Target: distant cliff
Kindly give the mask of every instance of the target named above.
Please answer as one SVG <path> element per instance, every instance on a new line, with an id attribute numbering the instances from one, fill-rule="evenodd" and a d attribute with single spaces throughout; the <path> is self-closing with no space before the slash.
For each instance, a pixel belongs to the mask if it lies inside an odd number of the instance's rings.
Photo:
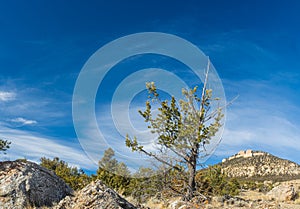
<path id="1" fill-rule="evenodd" d="M 263 180 L 271 180 L 278 181 L 283 180 L 300 179 L 300 165 L 294 162 L 276 157 L 266 152 L 258 151 L 246 150 L 248 151 L 241 151 L 235 155 L 223 160 L 221 164 L 222 170 L 227 176 L 232 177 L 248 179 Z"/>

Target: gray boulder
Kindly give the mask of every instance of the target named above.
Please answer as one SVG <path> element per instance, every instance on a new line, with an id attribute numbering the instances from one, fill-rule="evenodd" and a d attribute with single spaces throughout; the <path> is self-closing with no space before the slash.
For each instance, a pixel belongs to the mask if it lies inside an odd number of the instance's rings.
<path id="1" fill-rule="evenodd" d="M 54 172 L 48 170 L 32 162 L 18 160 L 20 161 L 12 161 L 0 162 L 0 208 L 13 209 L 22 209 L 28 207 L 34 207 L 51 206 L 56 203 L 63 199 L 65 196 L 73 194 L 73 190 L 60 178 L 54 174 Z"/>
<path id="2" fill-rule="evenodd" d="M 278 201 L 290 201 L 295 199 L 297 194 L 293 185 L 282 185 L 282 184 L 275 187 L 270 191 L 267 194 L 269 197 Z"/>
<path id="3" fill-rule="evenodd" d="M 99 180 L 95 181 L 97 182 L 92 182 L 81 190 L 77 192 L 73 198 L 69 196 L 63 199 L 58 205 L 53 208 L 57 209 L 136 209 L 136 207 L 127 201 L 119 195 L 113 190 L 109 188 L 103 183 Z"/>

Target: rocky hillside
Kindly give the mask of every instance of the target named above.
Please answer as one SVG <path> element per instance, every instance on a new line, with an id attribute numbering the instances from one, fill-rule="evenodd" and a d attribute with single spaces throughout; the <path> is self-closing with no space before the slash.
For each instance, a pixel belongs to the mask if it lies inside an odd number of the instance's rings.
<path id="1" fill-rule="evenodd" d="M 265 152 L 248 150 L 246 151 L 241 151 L 237 154 L 226 159 L 223 159 L 222 163 L 220 163 L 223 172 L 230 177 L 258 180 L 267 180 L 280 181 L 296 179 L 300 179 L 300 165 L 291 161 L 279 158 L 270 154 Z"/>
<path id="2" fill-rule="evenodd" d="M 52 172 L 34 163 L 26 161 L 7 161 L 5 162 L 0 162 L 0 208 L 13 209 L 19 209 L 36 207 L 47 206 L 51 206 L 58 202 L 66 196 L 73 194 L 72 190 L 63 180 L 58 177 Z"/>
<path id="3" fill-rule="evenodd" d="M 99 180 L 91 183 L 79 191 L 74 192 L 67 186 L 63 180 L 58 177 L 52 172 L 34 163 L 26 161 L 9 161 L 5 162 L 0 162 L 0 208 L 11 209 L 19 209 L 23 208 L 32 209 L 36 208 L 67 209 L 96 209 L 100 208 L 117 209 L 125 209 L 150 208 L 160 209 L 164 208 L 171 209 L 194 208 L 294 208 L 300 208 L 295 202 L 298 197 L 300 186 L 300 179 L 286 182 L 276 183 L 274 188 L 267 193 L 263 193 L 256 191 L 243 191 L 240 197 L 234 197 L 226 195 L 219 197 L 212 197 L 211 201 L 200 202 L 196 201 L 187 202 L 183 201 L 179 198 L 174 198 L 162 200 L 151 199 L 150 203 L 137 207 L 127 201 L 113 190 L 109 188 Z M 263 177 L 280 175 L 294 177 L 299 176 L 299 165 L 292 162 L 278 158 L 267 153 L 249 151 L 240 153 L 223 161 L 222 165 L 224 172 L 227 171 L 230 176 L 244 177 L 263 176 Z M 255 167 L 255 169 L 247 170 L 248 167 Z M 255 196 L 251 193 L 256 192 Z"/>
<path id="4" fill-rule="evenodd" d="M 100 181 L 93 182 L 85 187 L 81 190 L 75 193 L 73 191 L 65 182 L 51 171 L 32 162 L 21 160 L 17 161 L 12 161 L 0 162 L 0 208 L 10 209 L 39 208 L 71 209 L 77 208 L 78 209 L 94 209 L 98 208 L 121 209 L 136 209 L 136 207 L 124 199 L 113 190 L 109 188 Z"/>

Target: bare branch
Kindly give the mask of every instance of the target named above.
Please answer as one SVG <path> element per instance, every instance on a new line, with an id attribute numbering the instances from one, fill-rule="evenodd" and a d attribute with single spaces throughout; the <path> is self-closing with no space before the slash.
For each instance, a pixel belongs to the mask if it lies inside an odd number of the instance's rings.
<path id="1" fill-rule="evenodd" d="M 138 150 L 149 156 L 154 158 L 160 162 L 165 164 L 179 171 L 182 171 L 180 170 L 182 169 L 177 166 L 175 166 L 168 162 L 160 158 L 156 155 L 150 152 L 145 151 L 147 150 L 142 149 Z"/>
<path id="2" fill-rule="evenodd" d="M 200 112 L 204 107 L 204 102 L 205 102 L 204 100 L 206 88 L 208 79 L 208 75 L 210 67 L 210 61 L 208 56 L 208 62 L 206 71 L 205 75 L 205 79 L 204 84 L 202 90 L 201 99 L 201 103 Z"/>
<path id="3" fill-rule="evenodd" d="M 206 117 L 204 121 L 204 123 L 208 121 L 213 118 L 218 114 L 219 110 L 223 110 L 224 109 L 233 103 L 239 96 L 238 94 L 237 96 L 233 98 L 230 102 L 221 107 L 218 108 L 212 112 L 208 115 Z"/>

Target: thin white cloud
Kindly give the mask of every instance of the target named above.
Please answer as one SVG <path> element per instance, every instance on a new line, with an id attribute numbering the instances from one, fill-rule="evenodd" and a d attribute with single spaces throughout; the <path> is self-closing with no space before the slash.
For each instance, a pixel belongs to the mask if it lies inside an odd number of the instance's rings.
<path id="1" fill-rule="evenodd" d="M 9 120 L 11 121 L 11 122 L 20 124 L 24 126 L 25 125 L 32 125 L 37 124 L 37 121 L 33 120 L 30 120 L 20 117 L 17 118 Z"/>
<path id="2" fill-rule="evenodd" d="M 97 165 L 89 159 L 81 148 L 79 143 L 73 139 L 69 139 L 73 142 L 68 141 L 68 139 L 51 137 L 41 133 L 33 132 L 22 130 L 17 130 L 16 127 L 35 125 L 39 122 L 43 128 L 37 130 L 48 130 L 53 127 L 54 130 L 59 123 L 65 125 L 71 121 L 68 117 L 70 113 L 67 111 L 67 107 L 70 108 L 70 104 L 69 95 L 61 94 L 55 97 L 51 97 L 51 94 L 45 94 L 43 90 L 39 88 L 29 88 L 25 85 L 21 83 L 14 83 L 14 81 L 7 81 L 3 87 L 17 90 L 11 91 L 0 91 L 0 138 L 7 140 L 12 142 L 11 147 L 4 156 L 0 152 L 0 157 L 4 160 L 14 160 L 20 158 L 24 158 L 38 163 L 41 157 L 46 157 L 50 158 L 57 157 L 67 162 L 71 165 L 75 165 L 84 169 L 93 170 L 97 169 Z M 11 101 L 7 106 L 6 101 Z"/>
<path id="3" fill-rule="evenodd" d="M 64 119 L 71 117 L 71 97 L 68 93 L 62 92 L 56 92 L 55 98 L 52 94 L 47 92 L 40 86 L 36 86 L 35 88 L 29 87 L 23 83 L 23 80 L 10 80 L 6 81 L 3 81 L 3 85 L 0 84 L 0 117 L 2 121 L 4 120 L 12 124 L 9 125 L 15 125 L 19 126 L 36 124 L 35 122 L 27 119 L 33 119 L 44 126 L 50 126 L 65 125 L 66 123 Z M 20 117 L 20 116 L 24 119 L 16 119 Z M 9 105 L 7 105 L 7 101 L 9 101 Z M 16 121 L 11 121 L 12 118 Z"/>
<path id="4" fill-rule="evenodd" d="M 246 149 L 260 150 L 269 152 L 283 158 L 286 158 L 299 163 L 300 143 L 300 125 L 299 120 L 295 119 L 294 114 L 300 111 L 298 107 L 290 100 L 280 93 L 283 90 L 272 83 L 272 81 L 260 81 L 249 80 L 241 82 L 234 82 L 233 86 L 241 93 L 239 98 L 232 106 L 228 108 L 226 125 L 222 142 L 216 151 L 215 155 L 222 157 L 227 157 L 236 153 L 241 150 Z"/>
<path id="5" fill-rule="evenodd" d="M 239 120 L 232 122 L 227 123 L 226 129 L 225 129 L 222 142 L 221 143 L 214 154 L 215 156 L 219 156 L 221 158 L 225 158 L 237 153 L 239 151 L 248 149 L 265 151 L 280 157 L 285 158 L 300 163 L 299 159 L 300 145 L 300 133 L 298 129 L 294 127 L 294 125 L 289 123 L 286 118 L 280 118 L 272 116 L 267 116 L 265 115 L 261 117 L 257 117 L 257 123 L 250 123 L 246 126 L 242 125 L 239 125 Z M 241 116 L 240 121 L 242 119 L 245 116 Z"/>
<path id="6" fill-rule="evenodd" d="M 13 160 L 23 158 L 33 161 L 38 163 L 41 157 L 46 157 L 50 158 L 57 157 L 67 162 L 71 165 L 74 165 L 84 169 L 93 170 L 97 169 L 97 165 L 90 160 L 80 148 L 79 144 L 65 141 L 60 141 L 57 139 L 39 135 L 35 133 L 24 131 L 3 127 L 1 127 L 0 132 L 1 138 L 7 140 L 11 142 L 11 148 L 8 150 L 6 155 L 0 156 L 5 160 Z"/>
<path id="7" fill-rule="evenodd" d="M 14 92 L 0 91 L 0 101 L 4 101 L 3 102 L 15 100 L 16 96 L 16 94 Z"/>

